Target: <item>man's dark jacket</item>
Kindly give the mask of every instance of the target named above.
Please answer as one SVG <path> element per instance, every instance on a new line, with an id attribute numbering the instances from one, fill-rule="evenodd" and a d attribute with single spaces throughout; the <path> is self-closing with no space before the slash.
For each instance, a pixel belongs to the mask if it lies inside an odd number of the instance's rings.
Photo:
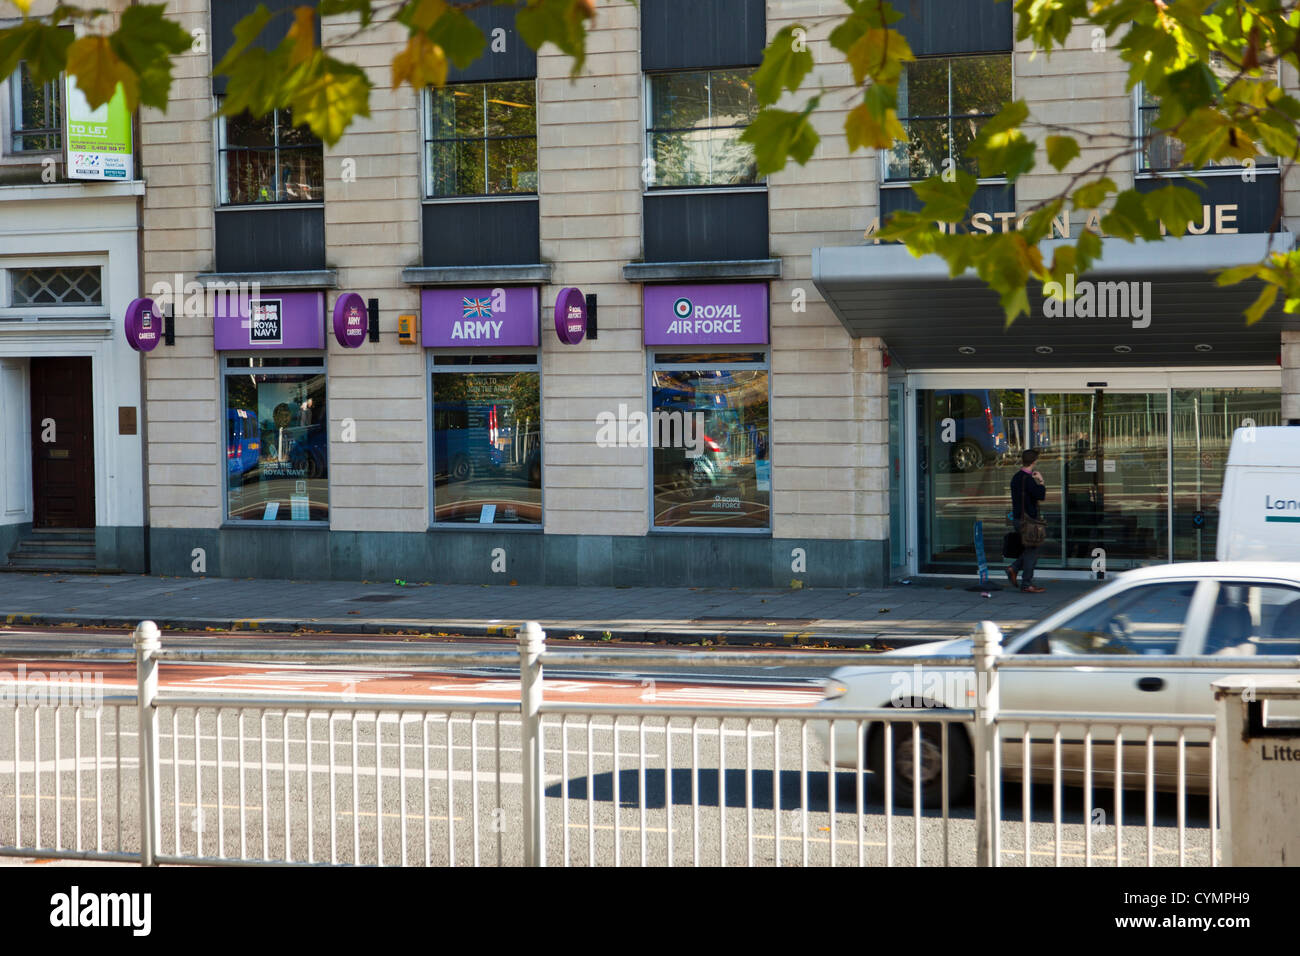
<path id="1" fill-rule="evenodd" d="M 1033 518 L 1039 518 L 1038 502 L 1044 500 L 1046 495 L 1046 487 L 1036 482 L 1032 476 L 1019 468 L 1011 480 L 1010 487 L 1014 520 L 1019 520 L 1026 515 Z"/>

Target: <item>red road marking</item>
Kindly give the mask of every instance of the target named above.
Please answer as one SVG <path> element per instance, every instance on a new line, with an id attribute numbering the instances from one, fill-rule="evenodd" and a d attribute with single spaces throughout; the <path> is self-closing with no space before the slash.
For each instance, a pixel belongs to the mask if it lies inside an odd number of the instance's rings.
<path id="1" fill-rule="evenodd" d="M 396 670 L 388 673 L 370 669 L 347 670 L 331 668 L 212 664 L 161 664 L 159 674 L 160 686 L 175 693 L 200 694 L 212 692 L 332 697 L 377 697 L 388 696 L 513 701 L 519 700 L 519 679 Z M 815 689 L 729 685 L 725 686 L 644 680 L 592 680 L 548 679 L 544 683 L 547 699 L 609 704 L 687 704 L 755 707 L 810 706 L 822 696 Z M 86 663 L 80 662 L 0 659 L 0 673 L 18 681 L 21 668 L 27 679 L 58 680 L 58 675 L 76 673 L 83 684 L 98 674 L 106 693 L 136 687 L 135 664 L 123 662 Z"/>

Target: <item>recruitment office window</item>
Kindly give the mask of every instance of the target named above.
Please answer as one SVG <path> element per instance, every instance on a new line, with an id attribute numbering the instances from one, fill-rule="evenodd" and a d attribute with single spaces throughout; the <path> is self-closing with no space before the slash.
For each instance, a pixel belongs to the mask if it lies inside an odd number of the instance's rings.
<path id="1" fill-rule="evenodd" d="M 62 110 L 61 81 L 35 83 L 24 60 L 9 78 L 9 134 L 8 152 L 13 153 L 59 151 L 62 147 Z"/>
<path id="2" fill-rule="evenodd" d="M 291 109 L 281 109 L 256 118 L 245 112 L 237 116 L 219 118 L 219 161 L 222 205 L 323 202 L 323 149 L 321 141 L 305 126 L 295 125 Z"/>
<path id="3" fill-rule="evenodd" d="M 751 146 L 739 139 L 757 115 L 758 107 L 752 81 L 753 69 L 689 71 L 647 75 L 647 159 L 645 180 L 650 188 L 667 188 L 756 185 L 760 180 Z"/>
<path id="4" fill-rule="evenodd" d="M 978 163 L 967 152 L 985 122 L 1012 99 L 1012 61 L 1010 52 L 993 54 L 945 57 L 921 57 L 906 64 L 898 86 L 898 114 L 909 139 L 882 153 L 885 181 L 902 182 L 923 179 L 956 167 L 979 177 Z"/>
<path id="5" fill-rule="evenodd" d="M 528 79 L 498 82 L 458 83 L 429 90 L 425 139 L 426 159 L 426 196 L 430 198 L 521 195 L 534 195 L 538 188 L 536 81 Z"/>
<path id="6" fill-rule="evenodd" d="M 687 353 L 660 350 L 651 354 L 650 418 L 645 439 L 651 450 L 653 528 L 687 530 L 717 529 L 766 531 L 770 529 L 771 493 L 769 360 L 767 352 L 737 353 Z"/>
<path id="7" fill-rule="evenodd" d="M 224 420 L 226 475 L 226 516 L 232 521 L 289 522 L 328 522 L 328 447 L 325 367 L 321 356 L 226 356 L 224 370 Z"/>
<path id="8" fill-rule="evenodd" d="M 1137 126 L 1141 138 L 1139 145 L 1139 172 L 1151 172 L 1174 171 L 1186 168 L 1183 163 L 1185 145 L 1177 139 L 1164 135 L 1155 125 L 1159 108 L 1159 98 L 1149 94 L 1144 85 L 1137 92 L 1138 110 Z M 1238 71 L 1226 62 L 1220 54 L 1212 52 L 1209 64 L 1211 70 L 1223 85 L 1227 85 L 1236 75 Z M 1260 157 L 1256 159 L 1256 167 L 1262 167 L 1271 172 L 1277 170 L 1277 159 Z M 1204 168 L 1241 169 L 1241 163 L 1229 161 L 1211 162 Z M 1276 63 L 1269 68 L 1269 79 L 1276 83 L 1277 75 Z"/>
<path id="9" fill-rule="evenodd" d="M 431 421 L 433 525 L 540 526 L 542 521 L 542 436 L 540 406 L 540 367 L 537 353 L 490 355 L 454 355 L 430 353 L 432 408 Z"/>

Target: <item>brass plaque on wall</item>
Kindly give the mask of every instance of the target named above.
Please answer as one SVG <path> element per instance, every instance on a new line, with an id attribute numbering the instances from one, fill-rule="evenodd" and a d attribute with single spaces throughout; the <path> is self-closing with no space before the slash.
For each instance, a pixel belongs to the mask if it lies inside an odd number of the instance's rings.
<path id="1" fill-rule="evenodd" d="M 119 430 L 119 435 L 137 435 L 137 409 L 132 406 L 123 406 L 118 408 Z"/>

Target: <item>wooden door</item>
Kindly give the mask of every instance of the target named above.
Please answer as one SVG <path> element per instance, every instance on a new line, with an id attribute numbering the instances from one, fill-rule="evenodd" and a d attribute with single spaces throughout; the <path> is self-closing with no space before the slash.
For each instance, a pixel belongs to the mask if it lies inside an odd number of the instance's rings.
<path id="1" fill-rule="evenodd" d="M 31 388 L 34 501 L 33 527 L 90 528 L 95 527 L 92 368 L 90 357 L 61 357 L 57 358 L 32 358 L 31 363 Z"/>

